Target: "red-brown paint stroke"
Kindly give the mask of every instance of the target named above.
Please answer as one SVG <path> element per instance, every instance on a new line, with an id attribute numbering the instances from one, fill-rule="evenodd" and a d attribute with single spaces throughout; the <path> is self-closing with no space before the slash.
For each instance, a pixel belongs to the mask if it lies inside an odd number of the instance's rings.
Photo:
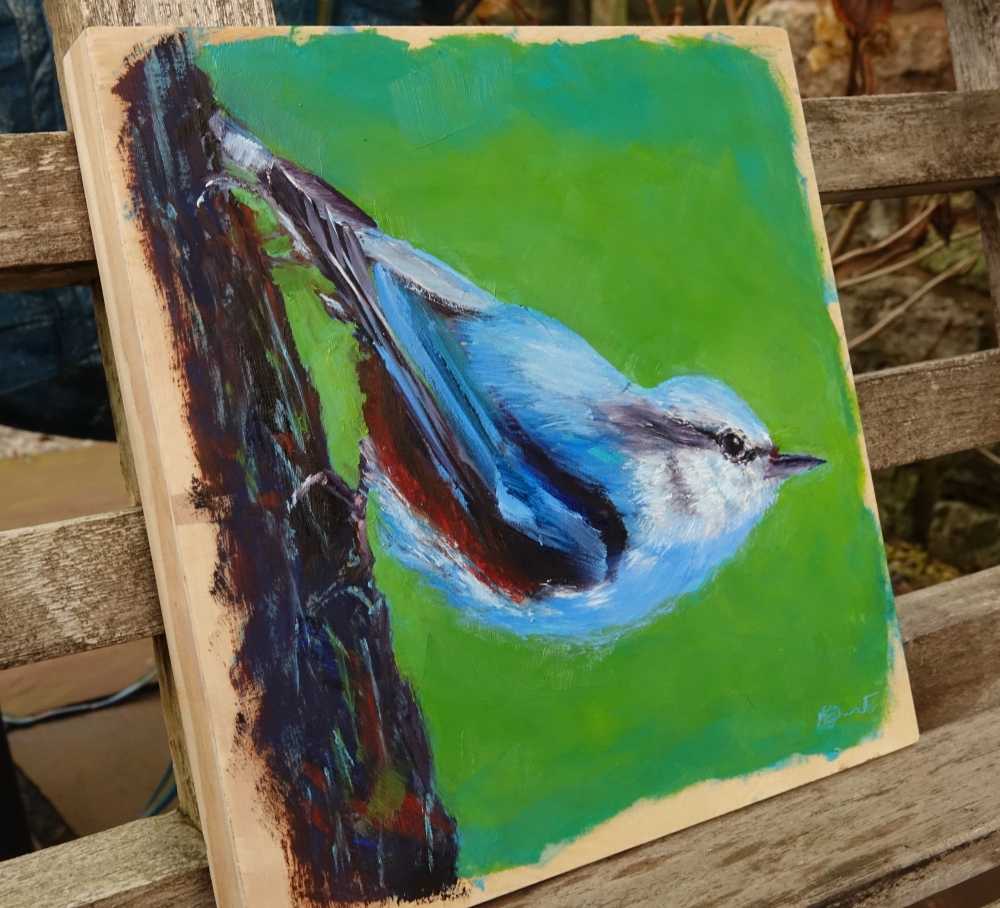
<path id="1" fill-rule="evenodd" d="M 147 266 L 156 279 L 170 319 L 175 365 L 186 398 L 186 416 L 201 473 L 192 481 L 192 501 L 209 514 L 217 529 L 218 561 L 212 593 L 231 615 L 236 651 L 230 674 L 240 706 L 236 747 L 284 846 L 295 902 L 303 906 L 396 899 L 414 900 L 455 891 L 458 839 L 455 825 L 435 793 L 431 750 L 413 693 L 399 674 L 392 651 L 387 604 L 373 582 L 371 551 L 359 542 L 355 507 L 320 487 L 309 488 L 293 508 L 288 505 L 306 478 L 331 469 L 316 393 L 297 358 L 280 291 L 273 285 L 251 213 L 224 194 L 205 190 L 219 163 L 207 121 L 216 107 L 207 78 L 193 65 L 189 39 L 171 36 L 136 54 L 113 89 L 127 112 L 119 149 L 128 163 L 135 215 L 145 242 Z M 365 413 L 376 427 L 386 405 L 371 394 Z"/>

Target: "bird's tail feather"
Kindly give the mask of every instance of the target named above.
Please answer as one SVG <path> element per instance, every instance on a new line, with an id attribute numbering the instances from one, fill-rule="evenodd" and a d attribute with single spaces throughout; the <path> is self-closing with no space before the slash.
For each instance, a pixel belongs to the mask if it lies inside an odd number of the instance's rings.
<path id="1" fill-rule="evenodd" d="M 611 545 L 593 511 L 601 496 L 582 486 L 539 454 L 544 464 L 533 463 L 510 418 L 499 412 L 484 389 L 467 372 L 464 355 L 448 356 L 449 321 L 466 316 L 483 316 L 486 309 L 503 304 L 434 258 L 380 232 L 372 219 L 324 181 L 275 156 L 249 134 L 217 113 L 210 124 L 219 145 L 221 163 L 238 182 L 241 171 L 256 180 L 245 185 L 272 208 L 303 255 L 335 286 L 337 317 L 353 323 L 360 339 L 378 356 L 426 447 L 428 461 L 472 522 L 474 511 L 497 522 L 498 538 L 513 530 L 526 535 L 564 567 L 553 568 L 552 578 L 585 586 L 606 578 Z M 437 325 L 441 330 L 406 330 L 413 317 L 426 329 Z M 485 494 L 489 500 L 485 511 L 472 503 Z M 400 338 L 399 331 L 406 333 L 411 349 Z"/>
<path id="2" fill-rule="evenodd" d="M 218 111 L 210 118 L 209 126 L 218 144 L 224 161 L 253 174 L 269 194 L 280 197 L 286 204 L 298 198 L 310 198 L 323 212 L 330 223 L 345 223 L 356 229 L 377 229 L 376 221 L 348 198 L 318 176 L 302 169 L 288 160 L 277 157 L 257 139 Z"/>

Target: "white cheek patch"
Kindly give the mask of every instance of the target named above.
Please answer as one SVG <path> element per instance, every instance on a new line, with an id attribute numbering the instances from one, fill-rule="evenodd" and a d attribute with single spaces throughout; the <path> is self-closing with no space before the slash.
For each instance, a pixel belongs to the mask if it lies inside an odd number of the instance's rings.
<path id="1" fill-rule="evenodd" d="M 662 453 L 642 455 L 636 459 L 631 491 L 639 518 L 639 532 L 664 547 L 680 543 L 695 542 L 727 533 L 745 522 L 756 520 L 774 500 L 775 491 L 754 463 L 736 465 L 711 448 L 679 449 L 667 456 Z"/>

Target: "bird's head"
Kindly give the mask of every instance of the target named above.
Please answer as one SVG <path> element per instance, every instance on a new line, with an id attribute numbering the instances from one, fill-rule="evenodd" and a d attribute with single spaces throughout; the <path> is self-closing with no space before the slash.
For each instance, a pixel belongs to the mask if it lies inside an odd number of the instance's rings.
<path id="1" fill-rule="evenodd" d="M 668 531 L 675 537 L 679 531 L 693 539 L 718 536 L 752 526 L 774 500 L 781 482 L 826 462 L 808 454 L 783 454 L 776 447 L 765 425 L 739 396 L 721 382 L 704 377 L 686 376 L 672 379 L 651 390 L 636 390 L 628 394 L 629 402 L 615 405 L 608 415 L 622 433 L 633 467 L 633 495 L 640 503 L 639 517 L 651 532 Z"/>

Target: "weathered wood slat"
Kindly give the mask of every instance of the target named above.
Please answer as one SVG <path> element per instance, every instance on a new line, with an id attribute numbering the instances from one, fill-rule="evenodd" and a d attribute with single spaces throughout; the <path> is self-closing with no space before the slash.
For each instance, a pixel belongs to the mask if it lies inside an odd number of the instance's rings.
<path id="1" fill-rule="evenodd" d="M 0 135 L 0 290 L 28 290 L 91 282 L 98 274 L 74 139 L 70 133 L 40 133 L 20 135 Z"/>
<path id="2" fill-rule="evenodd" d="M 1000 857 L 1000 715 L 991 710 L 929 732 L 913 747 L 658 841 L 497 901 L 496 908 L 602 908 L 668 904 L 673 908 L 731 908 L 796 906 L 870 908 L 901 908 L 995 866 Z"/>
<path id="3" fill-rule="evenodd" d="M 208 871 L 205 845 L 201 834 L 175 812 L 165 816 L 141 820 L 0 864 L 0 903 L 6 908 L 111 908 L 212 908 L 215 904 Z"/>
<path id="4" fill-rule="evenodd" d="M 909 463 L 1000 441 L 1000 350 L 989 350 L 968 355 L 863 374 L 856 377 L 856 387 L 871 468 L 878 469 Z"/>
<path id="5" fill-rule="evenodd" d="M 804 106 L 811 149 L 823 203 L 974 188 L 1000 181 L 1000 93 L 993 91 L 968 91 L 804 100 Z"/>
<path id="6" fill-rule="evenodd" d="M 164 633 L 145 528 L 140 508 L 0 533 L 0 669 Z"/>
<path id="7" fill-rule="evenodd" d="M 1000 90 L 805 100 L 804 107 L 818 183 L 824 202 L 985 186 L 1000 181 L 1000 145 L 995 138 L 1000 130 Z M 0 290 L 89 281 L 95 272 L 92 245 L 73 138 L 66 134 L 0 136 Z M 35 214 L 44 209 L 43 219 Z"/>
<path id="8" fill-rule="evenodd" d="M 921 731 L 926 732 L 952 722 L 959 716 L 990 708 L 1000 707 L 1000 668 L 993 670 L 992 666 L 1000 666 L 1000 566 L 899 597 L 897 607 L 912 691 Z"/>

